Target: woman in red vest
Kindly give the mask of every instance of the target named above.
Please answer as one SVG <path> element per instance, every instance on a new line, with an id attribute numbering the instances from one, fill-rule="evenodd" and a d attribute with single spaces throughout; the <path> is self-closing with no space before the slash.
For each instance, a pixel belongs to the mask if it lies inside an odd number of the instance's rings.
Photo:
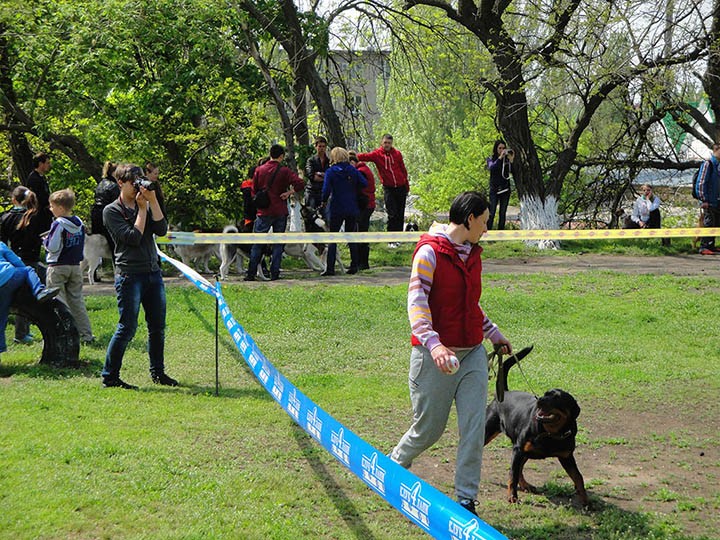
<path id="1" fill-rule="evenodd" d="M 488 377 L 487 354 L 482 342 L 486 337 L 505 354 L 511 353 L 511 344 L 484 313 L 479 304 L 482 289 L 481 276 L 482 271 L 480 237 L 486 232 L 489 213 L 487 200 L 479 192 L 465 192 L 456 197 L 451 206 L 448 225 L 435 224 L 420 240 L 415 251 L 408 294 L 408 313 L 412 330 L 412 346 L 409 380 L 414 422 L 390 455 L 391 459 L 408 469 L 415 457 L 434 444 L 444 432 L 453 401 L 456 405 L 460 437 L 457 452 L 455 491 L 460 504 L 473 513 L 480 479 L 484 435 Z"/>

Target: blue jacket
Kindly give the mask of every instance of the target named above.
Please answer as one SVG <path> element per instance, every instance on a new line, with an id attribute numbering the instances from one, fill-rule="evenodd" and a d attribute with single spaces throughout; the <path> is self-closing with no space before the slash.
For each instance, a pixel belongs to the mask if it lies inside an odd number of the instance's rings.
<path id="1" fill-rule="evenodd" d="M 14 267 L 24 267 L 25 265 L 22 261 L 5 243 L 0 241 L 0 288 L 7 283 L 14 273 Z"/>
<path id="2" fill-rule="evenodd" d="M 713 155 L 710 159 L 703 162 L 698 173 L 697 188 L 700 201 L 708 203 L 712 207 L 718 207 L 720 195 L 720 173 L 718 169 L 720 164 L 717 158 Z"/>
<path id="3" fill-rule="evenodd" d="M 330 214 L 334 216 L 358 216 L 360 212 L 357 200 L 357 193 L 358 189 L 367 188 L 367 181 L 363 174 L 358 171 L 353 165 L 348 162 L 341 162 L 332 166 L 326 171 L 322 191 L 322 198 L 325 203 L 330 199 L 329 210 Z"/>

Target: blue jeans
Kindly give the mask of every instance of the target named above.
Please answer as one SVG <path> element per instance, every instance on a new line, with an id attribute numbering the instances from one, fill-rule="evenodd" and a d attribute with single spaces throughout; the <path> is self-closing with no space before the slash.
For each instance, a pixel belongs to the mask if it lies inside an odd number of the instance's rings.
<path id="1" fill-rule="evenodd" d="M 166 297 L 161 271 L 132 274 L 126 273 L 115 276 L 115 286 L 120 318 L 115 332 L 108 346 L 105 363 L 102 373 L 104 380 L 114 380 L 119 378 L 124 354 L 137 329 L 140 306 L 142 305 L 148 330 L 148 350 L 151 376 L 164 373 L 164 346 L 166 319 Z"/>
<path id="2" fill-rule="evenodd" d="M 26 284 L 30 287 L 35 297 L 44 287 L 34 269 L 26 266 L 24 267 L 14 267 L 13 272 L 9 280 L 0 287 L 0 353 L 5 352 L 7 348 L 6 345 L 5 333 L 11 304 L 14 296 L 14 292 Z"/>
<path id="3" fill-rule="evenodd" d="M 254 228 L 254 233 L 266 233 L 272 228 L 273 232 L 278 233 L 282 233 L 286 231 L 287 216 L 258 216 L 255 221 Z M 270 270 L 272 278 L 279 276 L 282 257 L 284 249 L 284 244 L 274 244 L 272 250 L 272 257 Z M 253 244 L 251 251 L 247 276 L 252 277 L 256 275 L 258 265 L 262 256 L 263 244 Z"/>

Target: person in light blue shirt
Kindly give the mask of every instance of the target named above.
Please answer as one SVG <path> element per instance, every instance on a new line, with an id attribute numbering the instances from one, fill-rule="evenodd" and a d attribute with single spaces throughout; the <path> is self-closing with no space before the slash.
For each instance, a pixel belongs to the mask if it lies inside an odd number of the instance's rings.
<path id="1" fill-rule="evenodd" d="M 10 306 L 16 291 L 24 285 L 28 285 L 38 302 L 46 302 L 57 296 L 59 290 L 55 288 L 46 288 L 41 282 L 34 269 L 25 265 L 22 261 L 4 242 L 0 242 L 0 353 L 7 351 L 5 336 L 5 331 L 8 319 Z"/>

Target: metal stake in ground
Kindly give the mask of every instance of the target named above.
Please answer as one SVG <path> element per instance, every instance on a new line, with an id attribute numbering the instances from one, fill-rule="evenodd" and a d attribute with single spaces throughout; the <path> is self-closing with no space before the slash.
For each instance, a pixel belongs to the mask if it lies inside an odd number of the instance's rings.
<path id="1" fill-rule="evenodd" d="M 215 295 L 215 393 L 216 397 L 219 396 L 219 300 L 217 295 Z M 215 287 L 217 292 L 219 282 L 219 278 L 217 274 L 214 276 L 215 280 Z"/>

